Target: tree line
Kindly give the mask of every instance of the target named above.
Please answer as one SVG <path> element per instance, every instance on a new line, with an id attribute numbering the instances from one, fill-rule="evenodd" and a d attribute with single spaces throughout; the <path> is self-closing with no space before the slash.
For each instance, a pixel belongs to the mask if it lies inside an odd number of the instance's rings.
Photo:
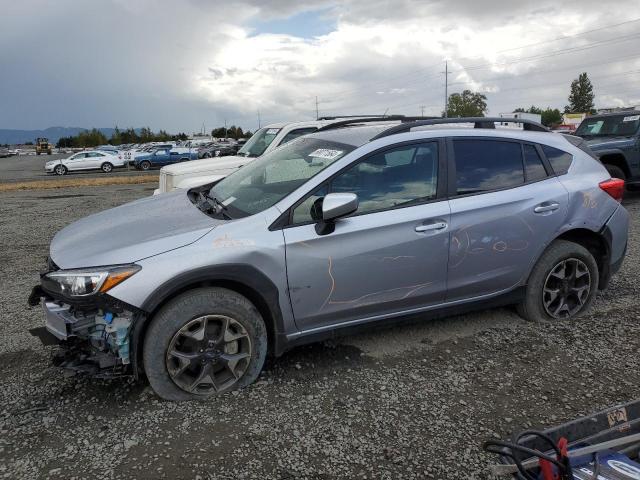
<path id="1" fill-rule="evenodd" d="M 487 111 L 487 97 L 481 93 L 465 90 L 461 93 L 454 93 L 449 96 L 446 113 L 446 117 L 484 117 Z M 564 113 L 595 113 L 593 86 L 586 72 L 582 72 L 570 85 L 569 103 L 564 108 Z M 515 109 L 514 112 L 532 113 L 541 115 L 541 123 L 546 126 L 551 127 L 562 123 L 562 112 L 557 108 L 548 107 L 544 109 L 533 105 L 527 109 L 520 107 Z"/>
<path id="2" fill-rule="evenodd" d="M 232 138 L 236 140 L 244 138 L 249 138 L 254 134 L 250 131 L 243 131 L 242 127 L 237 127 L 233 125 L 227 128 L 223 127 L 214 128 L 211 132 L 211 136 L 217 138 Z"/>
<path id="3" fill-rule="evenodd" d="M 161 129 L 157 132 L 153 132 L 150 128 L 145 127 L 138 130 L 131 128 L 121 130 L 116 126 L 111 136 L 107 137 L 104 133 L 95 128 L 83 131 L 74 136 L 61 137 L 57 142 L 56 147 L 61 148 L 79 148 L 94 147 L 108 144 L 113 145 L 147 143 L 151 142 L 184 141 L 190 138 L 184 133 L 172 135 Z M 240 127 L 232 126 L 228 128 L 220 127 L 212 130 L 211 135 L 217 138 L 223 138 L 227 137 L 236 139 L 248 138 L 252 135 L 251 131 L 245 131 Z"/>
<path id="4" fill-rule="evenodd" d="M 138 131 L 132 128 L 121 130 L 116 126 L 112 134 L 109 138 L 99 130 L 95 128 L 79 132 L 76 136 L 61 137 L 55 145 L 59 148 L 77 148 L 94 147 L 107 144 L 114 145 L 155 142 L 187 140 L 188 136 L 184 133 L 172 135 L 161 129 L 157 132 L 153 132 L 150 128 L 146 127 L 142 128 Z"/>

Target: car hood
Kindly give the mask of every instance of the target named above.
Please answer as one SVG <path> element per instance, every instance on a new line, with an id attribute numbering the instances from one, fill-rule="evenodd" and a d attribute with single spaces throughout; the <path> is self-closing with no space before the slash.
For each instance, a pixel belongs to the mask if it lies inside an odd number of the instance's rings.
<path id="1" fill-rule="evenodd" d="M 148 197 L 86 217 L 69 225 L 56 234 L 50 246 L 50 257 L 58 267 L 65 269 L 130 263 L 193 243 L 223 221 L 211 218 L 200 211 L 190 201 L 184 189 L 163 195 Z"/>
<path id="2" fill-rule="evenodd" d="M 222 157 L 215 157 L 208 159 L 203 159 L 171 165 L 162 168 L 162 172 L 171 175 L 180 175 L 204 172 L 213 172 L 217 170 L 226 170 L 230 168 L 237 168 L 255 159 L 255 157 L 231 156 L 226 156 Z"/>
<path id="3" fill-rule="evenodd" d="M 585 139 L 590 148 L 595 151 L 616 148 L 620 148 L 634 145 L 634 137 L 603 137 L 601 138 L 597 138 Z"/>

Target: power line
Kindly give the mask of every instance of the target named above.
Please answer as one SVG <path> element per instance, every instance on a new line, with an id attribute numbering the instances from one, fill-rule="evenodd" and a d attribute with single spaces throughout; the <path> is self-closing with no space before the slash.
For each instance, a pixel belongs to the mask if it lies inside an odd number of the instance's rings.
<path id="1" fill-rule="evenodd" d="M 632 34 L 613 38 L 578 47 L 571 47 L 544 54 L 540 54 L 528 57 L 525 57 L 500 63 L 493 63 L 493 62 L 466 67 L 463 66 L 462 72 L 466 72 L 500 66 L 507 66 L 519 63 L 542 59 L 590 49 L 613 43 L 622 42 L 640 37 L 640 33 L 636 33 Z"/>
<path id="2" fill-rule="evenodd" d="M 606 30 L 620 26 L 632 23 L 640 22 L 640 18 L 634 19 L 619 23 L 600 27 L 594 29 L 582 31 L 575 34 L 558 37 L 551 39 L 543 41 L 502 50 L 494 52 L 498 54 L 530 47 L 567 39 L 572 38 L 599 31 Z"/>
<path id="3" fill-rule="evenodd" d="M 554 41 L 565 40 L 581 36 L 598 31 L 606 30 L 628 24 L 640 22 L 640 18 L 634 19 L 619 23 L 602 26 L 565 36 L 539 42 L 511 48 L 494 52 L 498 54 L 511 51 L 554 42 Z M 369 84 L 369 86 L 376 85 L 387 82 L 420 74 L 439 66 L 439 63 L 431 66 L 419 69 L 418 70 Z M 355 93 L 362 92 L 362 87 L 340 91 L 329 92 L 327 95 L 338 96 L 355 92 Z M 620 41 L 617 36 L 603 41 L 605 42 Z M 492 66 L 497 65 L 492 63 L 488 63 L 484 65 Z M 599 45 L 595 45 L 588 48 L 593 48 Z M 583 49 L 583 47 L 570 47 L 573 48 L 579 48 Z M 553 56 L 560 54 L 554 52 Z M 473 66 L 469 69 L 479 66 Z M 429 76 L 437 76 L 437 74 Z M 320 103 L 324 103 L 321 99 Z M 631 36 L 636 36 L 636 33 Z"/>
<path id="4" fill-rule="evenodd" d="M 640 37 L 640 33 L 634 33 L 634 34 L 615 37 L 609 39 L 578 47 L 571 47 L 544 54 L 540 54 L 528 57 L 523 57 L 519 59 L 513 59 L 507 62 L 497 63 L 488 63 L 467 67 L 463 67 L 463 70 L 459 70 L 460 73 L 466 73 L 498 66 L 507 66 L 522 62 L 527 62 L 581 51 L 613 43 L 626 41 Z M 416 82 L 409 83 L 409 85 L 417 83 L 421 83 L 426 79 L 435 77 L 440 75 L 436 73 L 427 77 L 424 77 Z M 356 97 L 367 94 L 369 94 L 361 89 L 359 90 L 359 95 L 355 95 Z M 334 98 L 330 102 L 335 103 L 345 97 Z"/>
<path id="5" fill-rule="evenodd" d="M 640 58 L 640 52 L 624 55 L 602 62 L 592 62 L 572 65 L 568 67 L 556 68 L 541 70 L 531 73 L 527 73 L 527 78 L 536 76 L 547 75 L 555 72 L 576 70 L 596 66 L 603 66 L 633 58 L 636 59 Z M 465 81 L 449 82 L 449 86 L 456 85 L 468 85 L 472 83 L 488 83 L 497 80 L 512 80 L 516 81 L 523 77 L 520 75 L 502 75 L 478 79 L 472 79 Z M 353 102 L 346 104 L 348 106 L 340 105 L 340 99 L 335 99 L 324 103 L 331 104 L 335 104 L 335 107 L 329 108 L 329 112 L 333 112 L 339 109 L 348 109 L 352 106 L 360 107 L 363 103 L 359 102 Z M 349 98 L 351 100 L 365 96 L 369 99 L 371 96 L 370 92 L 363 92 L 359 95 L 355 95 Z M 404 85 L 422 85 L 424 81 L 422 78 L 421 80 Z M 417 90 L 415 93 L 422 94 L 424 90 Z M 437 74 L 433 77 L 441 75 Z"/>

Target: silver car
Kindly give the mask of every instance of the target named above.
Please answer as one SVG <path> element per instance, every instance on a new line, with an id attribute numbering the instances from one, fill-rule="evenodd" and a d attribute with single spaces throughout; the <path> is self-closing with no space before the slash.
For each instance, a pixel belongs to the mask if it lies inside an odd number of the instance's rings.
<path id="1" fill-rule="evenodd" d="M 46 343 L 60 343 L 57 365 L 96 375 L 145 375 L 158 396 L 172 400 L 202 398 L 251 384 L 258 376 L 268 355 L 277 357 L 290 348 L 357 327 L 391 323 L 393 319 L 418 314 L 423 318 L 469 309 L 514 304 L 525 319 L 533 321 L 561 321 L 582 315 L 621 265 L 627 246 L 628 213 L 620 204 L 624 183 L 612 178 L 578 138 L 551 133 L 540 125 L 521 119 L 524 130 L 492 128 L 503 119 L 437 120 L 375 125 L 353 120 L 321 128 L 318 132 L 293 141 L 256 160 L 215 184 L 146 198 L 79 220 L 59 232 L 51 242 L 49 267 L 29 299 L 32 305 L 42 304 L 47 324 L 31 331 Z"/>

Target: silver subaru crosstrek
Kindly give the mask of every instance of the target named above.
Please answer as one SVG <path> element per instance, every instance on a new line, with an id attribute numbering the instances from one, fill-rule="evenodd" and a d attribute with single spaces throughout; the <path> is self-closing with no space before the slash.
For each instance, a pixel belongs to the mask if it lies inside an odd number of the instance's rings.
<path id="1" fill-rule="evenodd" d="M 447 119 L 382 123 L 377 119 L 338 122 L 280 147 L 215 184 L 146 198 L 84 218 L 61 230 L 51 242 L 49 266 L 29 299 L 32 305 L 42 304 L 46 318 L 45 327 L 31 330 L 46 344 L 60 344 L 55 364 L 95 375 L 145 375 L 158 396 L 173 400 L 202 398 L 251 384 L 259 374 L 267 355 L 278 356 L 291 347 L 366 325 L 391 323 L 392 319 L 418 314 L 423 317 L 494 305 L 515 305 L 525 320 L 560 321 L 582 315 L 622 263 L 627 246 L 628 213 L 620 204 L 624 182 L 612 178 L 579 139 L 549 132 L 539 124 L 517 119 L 524 129 L 496 129 L 495 124 L 506 119 Z"/>

